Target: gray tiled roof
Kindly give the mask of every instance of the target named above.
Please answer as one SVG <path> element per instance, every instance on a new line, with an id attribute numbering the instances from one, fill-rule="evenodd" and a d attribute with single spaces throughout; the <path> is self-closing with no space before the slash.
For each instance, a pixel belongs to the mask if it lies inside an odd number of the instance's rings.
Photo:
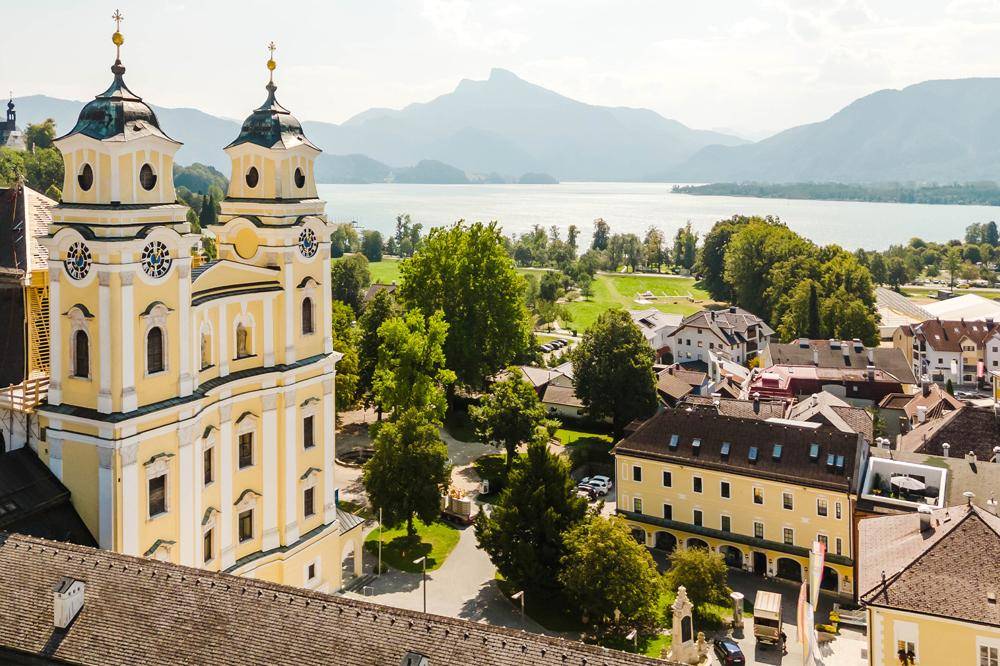
<path id="1" fill-rule="evenodd" d="M 13 651 L 37 655 L 44 652 L 49 659 L 84 664 L 276 664 L 358 666 L 397 666 L 409 651 L 427 657 L 431 666 L 459 665 L 502 666 L 564 666 L 661 665 L 665 662 L 572 641 L 468 621 L 403 610 L 262 581 L 16 535 L 0 535 L 0 662 Z M 64 576 L 85 582 L 84 604 L 66 632 L 55 632 L 52 619 L 53 588 Z"/>

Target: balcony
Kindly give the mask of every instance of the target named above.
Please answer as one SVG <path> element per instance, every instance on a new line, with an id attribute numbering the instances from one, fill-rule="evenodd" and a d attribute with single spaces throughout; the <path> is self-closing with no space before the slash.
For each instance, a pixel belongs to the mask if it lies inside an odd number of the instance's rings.
<path id="1" fill-rule="evenodd" d="M 46 376 L 26 380 L 18 384 L 9 386 L 0 390 L 0 408 L 23 413 L 29 413 L 34 411 L 38 405 L 46 399 L 50 379 Z"/>
<path id="2" fill-rule="evenodd" d="M 943 508 L 948 469 L 872 456 L 869 460 L 861 497 L 872 502 L 913 510 L 917 510 L 921 505 L 937 508 Z M 898 478 L 908 478 L 925 485 L 923 490 L 906 489 L 907 482 L 893 482 Z"/>

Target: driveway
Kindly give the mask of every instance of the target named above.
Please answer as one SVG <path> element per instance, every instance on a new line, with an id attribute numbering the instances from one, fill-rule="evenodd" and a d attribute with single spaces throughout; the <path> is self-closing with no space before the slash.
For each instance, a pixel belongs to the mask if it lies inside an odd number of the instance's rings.
<path id="1" fill-rule="evenodd" d="M 458 544 L 440 569 L 427 573 L 427 609 L 429 613 L 553 635 L 559 635 L 546 630 L 529 618 L 522 623 L 519 610 L 501 594 L 495 583 L 495 569 L 484 551 L 478 549 L 474 530 L 471 526 L 462 529 Z M 345 596 L 394 607 L 420 611 L 423 607 L 423 591 L 420 574 L 391 570 L 373 581 L 363 590 L 346 593 Z M 365 573 L 373 572 L 376 566 L 375 555 L 365 552 Z"/>

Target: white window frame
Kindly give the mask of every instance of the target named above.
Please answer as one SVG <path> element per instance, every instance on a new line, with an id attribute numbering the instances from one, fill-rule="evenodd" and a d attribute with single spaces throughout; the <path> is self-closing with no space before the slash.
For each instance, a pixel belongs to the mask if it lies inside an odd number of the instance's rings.
<path id="1" fill-rule="evenodd" d="M 144 463 L 146 486 L 145 490 L 146 496 L 146 521 L 152 521 L 167 515 L 170 513 L 172 497 L 170 491 L 171 474 L 170 463 L 173 453 L 158 453 Z M 149 513 L 150 508 L 149 484 L 151 480 L 160 476 L 164 476 L 164 510 L 154 515 Z"/>
<path id="2" fill-rule="evenodd" d="M 235 528 L 235 534 L 238 545 L 254 542 L 258 540 L 260 529 L 260 522 L 257 518 L 257 507 L 259 494 L 250 489 L 246 489 L 241 493 L 240 498 L 234 505 L 236 523 Z M 247 511 L 251 511 L 251 536 L 247 539 L 241 541 L 239 530 L 240 516 Z"/>
<path id="3" fill-rule="evenodd" d="M 637 464 L 632 464 L 631 469 L 630 481 L 637 483 L 641 483 L 643 478 L 642 470 L 642 466 Z M 639 478 L 635 479 L 637 470 Z"/>
<path id="4" fill-rule="evenodd" d="M 824 497 L 818 497 L 816 500 L 816 512 L 817 516 L 822 517 L 829 517 L 829 501 Z M 821 502 L 824 506 L 824 510 L 822 513 L 820 510 Z"/>
<path id="5" fill-rule="evenodd" d="M 978 666 L 983 666 L 982 656 L 981 652 L 983 648 L 990 650 L 995 650 L 997 653 L 997 660 L 988 659 L 985 663 L 986 666 L 992 666 L 993 663 L 1000 663 L 1000 638 L 996 638 L 981 636 L 976 636 L 976 662 Z"/>
<path id="6" fill-rule="evenodd" d="M 898 651 L 900 642 L 912 644 L 914 655 L 914 663 L 919 665 L 920 661 L 919 630 L 917 623 L 898 620 L 893 620 L 893 657 Z M 978 651 L 976 656 L 978 657 Z"/>
<path id="7" fill-rule="evenodd" d="M 143 322 L 142 346 L 143 350 L 142 363 L 145 377 L 154 377 L 168 373 L 170 369 L 170 362 L 169 345 L 170 341 L 167 323 L 167 315 L 172 311 L 162 303 L 157 303 L 149 308 L 149 312 L 141 315 L 140 318 Z M 148 351 L 149 334 L 153 328 L 159 328 L 162 336 L 162 370 L 154 372 L 149 372 Z"/>
<path id="8" fill-rule="evenodd" d="M 786 545 L 795 545 L 795 528 L 787 525 L 782 527 L 782 543 Z M 791 537 L 790 542 L 786 539 L 786 531 L 791 531 Z"/>
<path id="9" fill-rule="evenodd" d="M 782 491 L 782 509 L 789 511 L 794 511 L 795 502 L 794 501 L 794 495 L 789 491 Z M 786 506 L 786 497 L 789 501 L 790 506 Z"/>
<path id="10" fill-rule="evenodd" d="M 249 470 L 257 466 L 259 457 L 257 432 L 258 420 L 256 415 L 250 412 L 247 412 L 240 416 L 237 422 L 235 437 L 235 457 L 236 471 Z M 251 458 L 251 464 L 240 468 L 240 440 L 241 436 L 248 433 L 252 435 Z"/>
<path id="11" fill-rule="evenodd" d="M 255 323 L 251 313 L 244 311 L 234 318 L 232 325 L 233 356 L 232 360 L 236 361 L 254 357 L 256 354 Z M 244 356 L 239 356 L 238 335 L 238 329 L 241 324 L 247 332 L 247 345 L 249 353 Z"/>
<path id="12" fill-rule="evenodd" d="M 94 353 L 94 347 L 87 315 L 82 310 L 80 306 L 74 306 L 65 314 L 70 322 L 69 350 L 70 358 L 70 372 L 68 376 L 73 379 L 84 381 L 92 381 L 94 374 L 93 369 Z M 77 375 L 76 336 L 77 331 L 83 331 L 87 338 L 88 356 L 88 374 L 84 376 Z"/>
<path id="13" fill-rule="evenodd" d="M 321 558 L 318 557 L 303 564 L 303 587 L 310 589 L 314 589 L 322 584 L 322 577 Z M 310 578 L 309 575 L 309 570 L 310 566 L 314 566 L 314 576 Z"/>
<path id="14" fill-rule="evenodd" d="M 720 481 L 720 498 L 726 501 L 732 500 L 732 483 L 728 480 L 724 479 Z M 723 494 L 723 487 L 728 488 L 728 495 Z"/>
<path id="15" fill-rule="evenodd" d="M 753 534 L 754 538 L 765 539 L 766 531 L 766 527 L 764 521 L 760 520 L 754 520 L 753 523 Z M 760 528 L 761 537 L 757 537 L 757 528 L 758 524 Z"/>
<path id="16" fill-rule="evenodd" d="M 759 506 L 763 506 L 765 504 L 764 493 L 764 487 L 754 486 L 752 489 L 752 503 Z M 756 502 L 756 497 L 759 490 L 760 497 L 760 502 Z"/>

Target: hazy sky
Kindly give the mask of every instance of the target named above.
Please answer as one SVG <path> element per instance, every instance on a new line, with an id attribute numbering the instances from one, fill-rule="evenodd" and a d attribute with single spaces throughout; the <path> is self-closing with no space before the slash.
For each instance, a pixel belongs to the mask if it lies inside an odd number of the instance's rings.
<path id="1" fill-rule="evenodd" d="M 729 128 L 753 138 L 797 124 L 821 120 L 859 96 L 887 87 L 900 87 L 928 79 L 1000 74 L 1000 0 L 709 0 L 695 3 L 670 0 L 345 0 L 277 2 L 273 0 L 110 0 L 3 0 L 4 38 L 0 51 L 0 86 L 19 95 L 38 93 L 87 100 L 106 86 L 113 56 L 111 15 L 117 4 L 126 16 L 124 57 L 131 89 L 160 106 L 190 106 L 239 119 L 263 100 L 267 40 L 277 41 L 279 98 L 301 118 L 339 122 L 372 106 L 398 107 L 449 92 L 462 78 L 485 79 L 491 67 L 506 67 L 526 79 L 576 99 L 598 104 L 646 107 L 696 128 Z"/>

